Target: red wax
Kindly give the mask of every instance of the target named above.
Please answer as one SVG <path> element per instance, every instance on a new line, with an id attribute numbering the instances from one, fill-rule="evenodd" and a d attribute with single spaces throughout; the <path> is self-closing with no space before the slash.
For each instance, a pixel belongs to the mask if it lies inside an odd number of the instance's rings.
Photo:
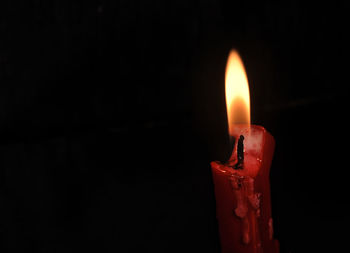
<path id="1" fill-rule="evenodd" d="M 215 187 L 216 205 L 216 210 L 218 222 L 222 253 L 279 253 L 279 242 L 273 238 L 273 224 L 271 214 L 271 203 L 270 192 L 269 173 L 275 145 L 274 138 L 263 127 L 252 125 L 248 126 L 244 125 L 236 125 L 232 134 L 235 139 L 235 146 L 231 157 L 227 163 L 223 164 L 219 162 L 211 162 L 212 172 Z M 234 169 L 237 162 L 237 145 L 240 134 L 244 136 L 244 159 L 242 169 Z"/>

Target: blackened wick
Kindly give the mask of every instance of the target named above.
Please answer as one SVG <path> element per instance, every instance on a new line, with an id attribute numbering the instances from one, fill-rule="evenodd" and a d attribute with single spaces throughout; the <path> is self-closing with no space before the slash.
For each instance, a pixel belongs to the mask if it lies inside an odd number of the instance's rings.
<path id="1" fill-rule="evenodd" d="M 234 165 L 234 169 L 243 169 L 244 155 L 244 145 L 243 140 L 244 142 L 244 136 L 242 135 L 240 135 L 237 145 L 237 162 L 235 166 Z"/>

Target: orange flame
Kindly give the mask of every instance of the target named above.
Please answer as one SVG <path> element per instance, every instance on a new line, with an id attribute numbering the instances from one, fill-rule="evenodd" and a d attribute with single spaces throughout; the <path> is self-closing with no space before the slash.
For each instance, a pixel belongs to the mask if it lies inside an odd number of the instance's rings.
<path id="1" fill-rule="evenodd" d="M 225 81 L 226 103 L 227 109 L 227 113 L 229 129 L 229 134 L 233 137 L 234 127 L 235 124 L 250 124 L 250 101 L 249 88 L 248 81 L 243 63 L 237 51 L 235 50 L 231 50 L 228 59 L 226 68 Z"/>

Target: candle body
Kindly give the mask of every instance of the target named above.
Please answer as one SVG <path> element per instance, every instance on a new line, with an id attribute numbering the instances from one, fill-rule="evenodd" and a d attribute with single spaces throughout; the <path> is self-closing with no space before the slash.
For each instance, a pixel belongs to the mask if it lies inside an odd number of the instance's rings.
<path id="1" fill-rule="evenodd" d="M 235 132 L 231 133 L 236 139 L 235 147 L 231 157 L 227 163 L 211 162 L 213 179 L 215 187 L 216 205 L 216 210 L 218 222 L 222 253 L 279 253 L 279 242 L 273 238 L 273 224 L 271 214 L 271 205 L 269 175 L 275 144 L 274 139 L 263 127 L 252 125 L 248 127 L 240 125 L 235 128 Z M 244 161 L 242 169 L 235 169 L 234 165 L 237 163 L 237 140 L 240 135 L 245 136 L 244 147 Z"/>

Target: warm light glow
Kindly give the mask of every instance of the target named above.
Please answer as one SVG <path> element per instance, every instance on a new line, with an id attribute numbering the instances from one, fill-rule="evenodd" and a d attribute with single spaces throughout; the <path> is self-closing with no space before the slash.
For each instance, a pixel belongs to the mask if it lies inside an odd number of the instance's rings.
<path id="1" fill-rule="evenodd" d="M 227 61 L 225 82 L 226 98 L 227 113 L 228 119 L 229 131 L 230 135 L 233 135 L 234 124 L 250 124 L 250 102 L 248 81 L 243 63 L 237 51 L 231 50 Z"/>

